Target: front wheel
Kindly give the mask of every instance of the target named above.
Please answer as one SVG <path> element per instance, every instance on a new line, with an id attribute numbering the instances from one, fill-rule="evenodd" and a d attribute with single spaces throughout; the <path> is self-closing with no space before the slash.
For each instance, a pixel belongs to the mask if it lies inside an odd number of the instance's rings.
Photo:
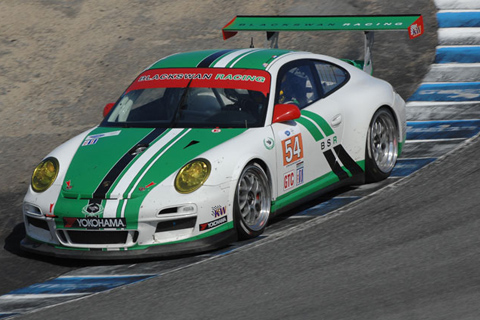
<path id="1" fill-rule="evenodd" d="M 271 207 L 271 193 L 268 179 L 263 169 L 258 164 L 250 164 L 245 167 L 238 180 L 235 193 L 234 206 L 234 214 L 235 224 L 239 239 L 250 239 L 262 234 L 267 224 L 269 218 Z"/>
<path id="2" fill-rule="evenodd" d="M 386 108 L 381 108 L 377 110 L 372 118 L 367 134 L 365 167 L 366 181 L 369 182 L 374 182 L 386 179 L 391 173 L 396 163 L 398 154 L 398 132 L 395 120 L 391 112 Z"/>

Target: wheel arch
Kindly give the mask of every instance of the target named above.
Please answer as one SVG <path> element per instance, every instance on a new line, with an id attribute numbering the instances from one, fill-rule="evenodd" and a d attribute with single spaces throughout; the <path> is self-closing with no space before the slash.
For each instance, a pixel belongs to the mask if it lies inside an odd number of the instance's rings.
<path id="1" fill-rule="evenodd" d="M 271 192 L 272 198 L 273 196 L 273 191 L 272 176 L 271 171 L 266 162 L 263 160 L 259 158 L 253 158 L 245 164 L 244 168 L 249 165 L 254 164 L 258 164 L 264 171 L 267 176 Z"/>

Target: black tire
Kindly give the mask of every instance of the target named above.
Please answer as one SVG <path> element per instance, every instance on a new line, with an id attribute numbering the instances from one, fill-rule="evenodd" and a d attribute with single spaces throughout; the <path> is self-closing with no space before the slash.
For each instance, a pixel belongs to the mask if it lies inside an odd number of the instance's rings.
<path id="1" fill-rule="evenodd" d="M 382 107 L 376 111 L 371 121 L 367 134 L 366 148 L 365 167 L 366 182 L 376 182 L 386 179 L 391 173 L 396 163 L 398 155 L 398 130 L 395 119 L 389 109 Z"/>
<path id="2" fill-rule="evenodd" d="M 270 185 L 267 176 L 261 166 L 257 164 L 248 164 L 243 170 L 238 180 L 234 200 L 234 215 L 235 225 L 239 239 L 249 239 L 254 238 L 263 233 L 267 224 L 270 215 L 271 205 L 271 194 Z"/>

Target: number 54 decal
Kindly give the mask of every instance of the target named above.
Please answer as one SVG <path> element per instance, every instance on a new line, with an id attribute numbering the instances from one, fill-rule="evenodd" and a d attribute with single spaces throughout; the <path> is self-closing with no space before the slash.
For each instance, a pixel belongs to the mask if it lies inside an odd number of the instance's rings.
<path id="1" fill-rule="evenodd" d="M 290 137 L 282 141 L 283 156 L 283 160 L 284 166 L 294 162 L 303 158 L 303 145 L 301 133 Z"/>

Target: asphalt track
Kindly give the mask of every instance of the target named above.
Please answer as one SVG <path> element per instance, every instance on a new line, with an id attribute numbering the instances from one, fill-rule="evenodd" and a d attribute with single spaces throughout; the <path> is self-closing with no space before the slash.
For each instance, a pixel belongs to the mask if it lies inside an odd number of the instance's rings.
<path id="1" fill-rule="evenodd" d="M 264 237 L 251 243 L 239 243 L 219 252 L 177 260 L 155 261 L 138 264 L 92 266 L 75 270 L 60 277 L 0 296 L 0 304 L 4 317 L 55 304 L 61 305 L 35 312 L 19 318 L 63 318 L 66 314 L 71 318 L 137 318 L 140 313 L 144 318 L 193 319 L 255 318 L 328 319 L 477 319 L 480 314 L 478 304 L 478 220 L 479 167 L 480 139 L 471 139 L 478 134 L 478 102 L 480 95 L 475 79 L 475 44 L 469 44 L 468 50 L 452 48 L 443 35 L 456 27 L 442 26 L 443 20 L 450 24 L 452 19 L 443 19 L 441 11 L 438 16 L 440 28 L 436 59 L 425 81 L 413 95 L 409 104 L 409 131 L 409 142 L 392 178 L 383 184 L 344 190 L 323 202 L 293 212 L 271 226 Z M 459 61 L 444 58 L 446 50 L 451 57 L 459 57 L 471 74 L 447 80 Z M 444 6 L 446 1 L 437 1 L 437 5 Z M 426 168 L 411 174 L 428 163 Z M 402 181 L 398 177 L 410 175 Z"/>

